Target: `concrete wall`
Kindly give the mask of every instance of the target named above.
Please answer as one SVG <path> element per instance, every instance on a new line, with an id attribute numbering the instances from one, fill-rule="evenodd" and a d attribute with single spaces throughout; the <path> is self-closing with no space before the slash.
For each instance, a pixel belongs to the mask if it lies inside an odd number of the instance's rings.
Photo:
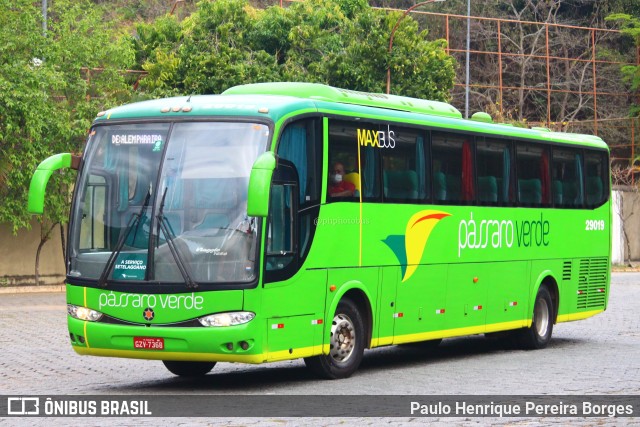
<path id="1" fill-rule="evenodd" d="M 19 286 L 35 284 L 35 261 L 37 248 L 40 241 L 40 225 L 34 220 L 29 231 L 21 230 L 15 237 L 11 232 L 11 227 L 6 224 L 0 224 L 0 286 Z M 58 285 L 64 283 L 65 271 L 60 236 L 60 231 L 57 225 L 52 232 L 50 240 L 46 242 L 42 249 L 40 259 L 40 284 L 49 285 Z"/>
<path id="2" fill-rule="evenodd" d="M 622 197 L 623 193 L 619 191 L 614 191 L 612 194 L 613 209 L 612 222 L 611 226 L 612 230 L 612 258 L 611 260 L 612 264 L 623 264 L 625 257 L 624 236 L 622 228 L 622 219 L 621 214 L 622 210 Z"/>
<path id="3" fill-rule="evenodd" d="M 614 200 L 612 230 L 613 234 L 612 249 L 612 264 L 623 264 L 629 259 L 633 261 L 640 261 L 640 193 L 636 190 L 625 188 L 620 188 L 613 192 L 613 202 Z"/>

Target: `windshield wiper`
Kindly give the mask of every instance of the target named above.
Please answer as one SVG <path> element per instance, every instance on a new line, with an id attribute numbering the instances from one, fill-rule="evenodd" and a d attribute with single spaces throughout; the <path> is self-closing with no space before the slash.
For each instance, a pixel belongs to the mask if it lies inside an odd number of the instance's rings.
<path id="1" fill-rule="evenodd" d="M 114 266 L 115 262 L 123 247 L 125 242 L 135 225 L 136 231 L 136 236 L 143 215 L 148 207 L 151 196 L 152 190 L 151 184 L 150 183 L 148 191 L 143 204 L 139 212 L 137 213 L 132 213 L 125 229 L 121 234 L 114 250 L 109 257 L 98 281 L 99 286 L 105 287 L 107 283 L 107 278 Z"/>
<path id="2" fill-rule="evenodd" d="M 166 243 L 186 284 L 187 288 L 197 288 L 198 284 L 194 281 L 189 272 L 189 270 L 175 245 L 174 240 L 175 237 L 166 218 L 163 214 L 164 205 L 168 187 L 165 187 L 159 208 L 156 217 L 158 221 L 158 228 L 162 230 L 166 238 Z M 157 234 L 159 237 L 159 230 Z"/>

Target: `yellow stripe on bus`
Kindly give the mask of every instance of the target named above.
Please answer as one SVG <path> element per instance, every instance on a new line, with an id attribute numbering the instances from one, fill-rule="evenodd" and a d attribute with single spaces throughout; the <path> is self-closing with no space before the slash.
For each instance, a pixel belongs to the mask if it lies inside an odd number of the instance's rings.
<path id="1" fill-rule="evenodd" d="M 585 319 L 591 317 L 604 311 L 604 309 L 598 309 L 596 310 L 587 311 L 583 312 L 566 314 L 562 315 L 558 315 L 557 319 L 557 323 L 573 321 Z"/>
<path id="2" fill-rule="evenodd" d="M 85 321 L 83 326 L 83 330 L 85 342 L 86 348 L 90 348 L 89 343 L 89 341 L 87 335 L 87 326 L 89 322 Z"/>
<path id="3" fill-rule="evenodd" d="M 517 320 L 519 321 L 504 322 L 493 324 L 451 329 L 412 334 L 402 335 L 394 337 L 387 337 L 373 338 L 371 346 L 374 347 L 395 344 L 400 344 L 438 339 L 494 332 L 523 328 L 531 326 L 531 320 Z"/>
<path id="4" fill-rule="evenodd" d="M 237 355 L 213 353 L 202 353 L 172 352 L 158 351 L 154 352 L 148 351 L 126 350 L 122 350 L 98 348 L 90 348 L 74 346 L 73 347 L 77 354 L 86 355 L 128 358 L 140 359 L 163 360 L 197 361 L 236 362 L 259 364 L 267 361 L 266 355 L 262 354 L 254 355 Z"/>

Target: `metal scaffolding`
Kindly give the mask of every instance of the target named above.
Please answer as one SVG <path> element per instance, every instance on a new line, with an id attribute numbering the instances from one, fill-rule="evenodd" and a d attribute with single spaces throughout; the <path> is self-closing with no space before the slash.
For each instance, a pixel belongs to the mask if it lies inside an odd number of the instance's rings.
<path id="1" fill-rule="evenodd" d="M 586 133 L 602 136 L 611 147 L 613 161 L 629 165 L 638 154 L 640 119 L 629 117 L 629 108 L 635 95 L 626 90 L 620 69 L 625 65 L 640 65 L 640 49 L 636 48 L 631 57 L 621 58 L 611 58 L 611 53 L 624 37 L 619 30 L 568 25 L 552 23 L 481 17 L 471 17 L 472 27 L 485 32 L 485 39 L 494 43 L 478 43 L 470 50 L 472 71 L 480 69 L 487 75 L 486 65 L 494 66 L 491 80 L 483 79 L 478 72 L 471 74 L 469 87 L 475 95 L 475 108 L 487 110 L 501 120 L 509 120 L 527 123 L 532 126 L 545 126 L 553 130 Z M 445 14 L 428 11 L 413 11 L 414 17 L 430 31 L 428 37 L 435 39 L 442 38 L 447 41 L 447 52 L 456 58 L 459 64 L 464 64 L 467 51 L 465 44 L 466 38 L 462 29 L 468 19 L 466 15 Z M 527 36 L 540 32 L 538 44 L 529 46 L 530 52 L 516 51 L 504 46 L 505 32 L 516 28 L 528 30 Z M 570 120 L 556 115 L 559 97 L 580 97 L 582 107 L 580 113 Z M 527 76 L 526 84 L 516 86 L 505 83 L 505 72 L 527 61 L 531 70 L 539 71 Z M 582 64 L 584 79 L 576 88 L 564 76 L 553 72 L 553 65 L 563 64 L 566 69 Z M 535 116 L 524 116 L 515 107 L 525 95 L 544 105 Z M 459 69 L 451 101 L 456 105 L 462 105 L 465 85 L 463 73 Z M 553 49 L 560 35 L 571 38 L 573 56 Z M 388 11 L 403 12 L 397 9 L 382 9 Z"/>
<path id="2" fill-rule="evenodd" d="M 532 126 L 544 126 L 554 130 L 600 135 L 610 145 L 612 162 L 624 165 L 631 165 L 636 156 L 640 155 L 640 119 L 628 117 L 630 106 L 634 100 L 639 104 L 638 95 L 630 93 L 623 82 L 621 67 L 625 65 L 640 65 L 640 48 L 634 48 L 630 55 L 614 57 L 611 52 L 619 53 L 619 46 L 624 37 L 620 30 L 542 22 L 460 15 L 412 9 L 411 14 L 428 32 L 429 39 L 446 39 L 448 53 L 456 58 L 458 64 L 465 64 L 468 52 L 472 71 L 469 82 L 472 108 L 490 113 L 498 121 L 511 121 Z M 459 66 L 451 96 L 453 104 L 460 107 L 464 104 L 465 85 L 464 66 Z M 515 50 L 508 34 L 516 29 L 528 38 L 537 33 L 536 44 L 531 44 L 527 49 Z M 568 118 L 558 114 L 558 106 L 568 98 L 579 99 L 580 111 Z M 582 80 L 578 86 L 567 80 L 565 76 L 553 71 L 560 65 L 566 69 L 581 66 Z M 526 62 L 530 72 L 519 85 L 510 84 L 514 79 L 506 79 L 506 74 Z M 467 48 L 466 31 L 467 20 L 471 20 L 472 34 L 472 48 Z M 538 111 L 522 112 L 523 100 L 538 106 Z M 405 9 L 378 8 L 387 12 L 408 13 Z M 571 41 L 570 46 L 558 42 L 562 36 Z M 477 41 L 481 30 L 486 39 Z M 288 3 L 304 0 L 284 0 Z M 487 67 L 492 67 L 487 79 Z"/>
<path id="3" fill-rule="evenodd" d="M 511 121 L 532 126 L 544 126 L 554 130 L 600 135 L 611 147 L 612 161 L 624 165 L 630 165 L 640 153 L 640 118 L 629 118 L 629 108 L 634 99 L 639 104 L 638 95 L 630 93 L 625 87 L 620 69 L 623 65 L 640 65 L 640 48 L 635 48 L 631 55 L 614 57 L 611 52 L 619 53 L 618 47 L 624 36 L 619 30 L 529 21 L 450 14 L 427 11 L 380 8 L 387 12 L 410 13 L 428 32 L 429 39 L 446 39 L 448 53 L 456 58 L 458 64 L 465 64 L 468 54 L 472 71 L 469 83 L 472 108 L 489 112 L 498 121 Z M 466 85 L 463 65 L 458 70 L 450 101 L 457 106 L 463 105 Z M 524 49 L 514 49 L 510 35 L 516 30 L 537 41 Z M 559 106 L 568 99 L 579 100 L 580 110 L 569 119 L 558 112 Z M 582 80 L 577 85 L 567 80 L 567 76 L 556 72 L 561 67 L 564 71 L 581 66 Z M 528 67 L 528 74 L 516 85 L 506 76 L 519 68 L 524 73 L 524 62 Z M 468 19 L 472 29 L 472 47 L 468 48 L 465 30 Z M 291 3 L 305 0 L 274 0 L 272 4 L 286 7 Z M 537 105 L 537 110 L 523 111 L 524 101 Z M 184 0 L 172 0 L 172 12 Z M 559 42 L 561 37 L 572 40 L 571 46 Z M 480 32 L 485 39 L 479 41 Z M 141 76 L 137 75 L 136 86 Z"/>

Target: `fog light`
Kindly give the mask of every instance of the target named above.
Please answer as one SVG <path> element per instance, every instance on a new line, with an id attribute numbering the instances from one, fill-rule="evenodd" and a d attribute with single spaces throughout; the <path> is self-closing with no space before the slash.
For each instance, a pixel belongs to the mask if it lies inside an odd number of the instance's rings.
<path id="1" fill-rule="evenodd" d="M 229 342 L 231 343 L 227 343 L 226 346 L 227 350 L 232 351 L 233 349 L 233 343 Z"/>
<path id="2" fill-rule="evenodd" d="M 247 350 L 249 348 L 249 344 L 245 341 L 241 341 L 240 344 L 240 348 L 241 346 L 242 350 Z"/>

